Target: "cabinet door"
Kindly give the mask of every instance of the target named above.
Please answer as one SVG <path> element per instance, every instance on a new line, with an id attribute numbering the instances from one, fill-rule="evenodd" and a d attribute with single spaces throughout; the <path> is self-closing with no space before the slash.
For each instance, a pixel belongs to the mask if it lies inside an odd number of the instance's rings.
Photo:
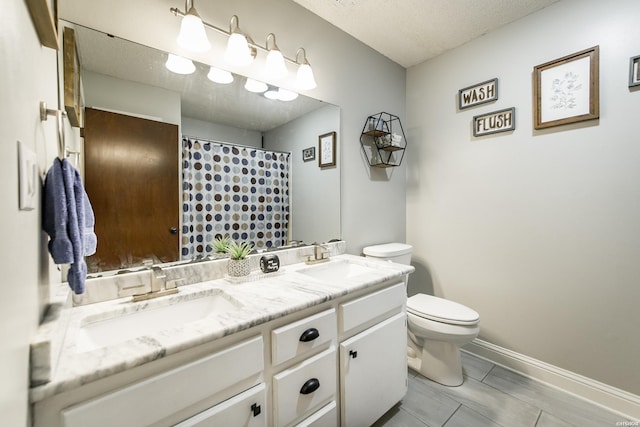
<path id="1" fill-rule="evenodd" d="M 340 344 L 341 423 L 342 426 L 369 426 L 405 396 L 407 390 L 406 321 L 406 313 L 400 313 L 347 340 Z"/>
<path id="2" fill-rule="evenodd" d="M 266 402 L 266 388 L 264 384 L 260 384 L 199 414 L 184 421 L 176 425 L 176 427 L 214 427 L 218 426 L 239 427 L 266 427 L 267 423 Z"/>

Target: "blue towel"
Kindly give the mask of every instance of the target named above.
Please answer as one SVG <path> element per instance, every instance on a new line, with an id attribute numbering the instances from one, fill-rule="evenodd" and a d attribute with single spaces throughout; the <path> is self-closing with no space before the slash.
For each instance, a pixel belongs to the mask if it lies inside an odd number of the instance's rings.
<path id="1" fill-rule="evenodd" d="M 45 179 L 43 210 L 43 229 L 50 237 L 49 250 L 56 264 L 71 264 L 68 274 L 68 281 L 75 294 L 82 294 L 84 291 L 87 269 L 84 257 L 95 253 L 97 243 L 97 239 L 93 230 L 95 220 L 92 208 L 83 186 L 81 178 L 77 170 L 70 164 L 66 158 L 61 160 L 56 158 Z"/>

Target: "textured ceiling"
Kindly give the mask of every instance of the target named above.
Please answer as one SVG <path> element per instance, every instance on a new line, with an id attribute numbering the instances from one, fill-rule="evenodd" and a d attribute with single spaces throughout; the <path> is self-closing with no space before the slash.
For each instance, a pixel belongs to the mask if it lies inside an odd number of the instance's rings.
<path id="1" fill-rule="evenodd" d="M 558 1 L 559 0 L 292 0 L 294 1 L 400 65 L 408 68 L 472 40 L 492 30 L 514 21 Z"/>

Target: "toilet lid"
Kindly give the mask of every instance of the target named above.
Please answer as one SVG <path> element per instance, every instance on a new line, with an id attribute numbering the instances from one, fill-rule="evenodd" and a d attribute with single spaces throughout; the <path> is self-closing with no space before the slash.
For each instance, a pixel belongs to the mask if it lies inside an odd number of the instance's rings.
<path id="1" fill-rule="evenodd" d="M 417 316 L 444 323 L 463 325 L 470 325 L 478 323 L 479 319 L 479 314 L 475 311 L 461 304 L 444 299 L 424 294 L 417 294 L 407 299 L 407 311 Z"/>

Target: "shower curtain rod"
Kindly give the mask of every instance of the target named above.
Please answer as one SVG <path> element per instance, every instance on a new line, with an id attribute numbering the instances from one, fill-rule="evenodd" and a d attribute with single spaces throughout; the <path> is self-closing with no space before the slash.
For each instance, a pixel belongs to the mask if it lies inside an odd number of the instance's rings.
<path id="1" fill-rule="evenodd" d="M 192 139 L 203 142 L 217 144 L 229 146 L 249 149 L 258 150 L 266 152 L 271 152 L 284 154 L 291 155 L 291 151 L 272 150 L 259 147 L 234 143 L 199 137 L 191 135 L 186 135 L 182 134 L 183 138 L 187 138 Z"/>

